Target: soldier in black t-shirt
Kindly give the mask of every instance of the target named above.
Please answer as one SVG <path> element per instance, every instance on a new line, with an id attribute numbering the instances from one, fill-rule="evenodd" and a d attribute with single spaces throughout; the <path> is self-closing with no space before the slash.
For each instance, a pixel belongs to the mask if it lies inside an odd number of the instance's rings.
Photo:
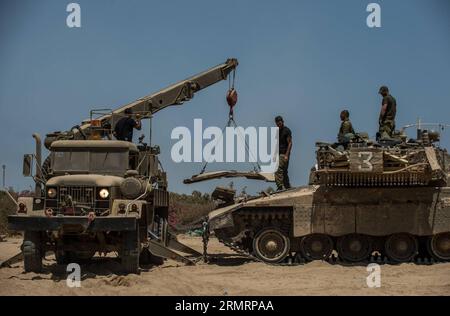
<path id="1" fill-rule="evenodd" d="M 125 113 L 126 116 L 120 119 L 116 124 L 114 130 L 114 135 L 118 141 L 119 140 L 120 140 L 132 142 L 133 138 L 133 129 L 135 128 L 138 130 L 142 129 L 141 128 L 141 122 L 137 117 L 137 121 L 132 118 L 132 114 L 133 114 L 131 109 L 127 109 L 126 108 Z"/>
<path id="2" fill-rule="evenodd" d="M 277 186 L 277 190 L 289 189 L 291 187 L 288 174 L 289 161 L 292 144 L 292 137 L 291 130 L 287 127 L 284 124 L 283 118 L 280 116 L 275 117 L 275 122 L 279 129 L 279 164 L 278 169 L 275 174 L 275 181 Z"/>
<path id="3" fill-rule="evenodd" d="M 395 130 L 395 122 L 396 112 L 397 106 L 395 98 L 389 94 L 389 90 L 387 86 L 382 86 L 379 90 L 379 94 L 383 97 L 381 109 L 379 119 L 379 139 L 391 139 L 392 135 Z"/>

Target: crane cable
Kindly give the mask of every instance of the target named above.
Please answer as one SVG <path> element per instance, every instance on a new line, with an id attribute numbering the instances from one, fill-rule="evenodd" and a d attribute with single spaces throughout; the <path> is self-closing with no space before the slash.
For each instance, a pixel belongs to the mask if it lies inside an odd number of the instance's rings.
<path id="1" fill-rule="evenodd" d="M 223 127 L 222 132 L 220 136 L 216 141 L 216 145 L 222 138 L 225 131 L 227 127 L 233 127 L 237 129 L 238 134 L 244 142 L 246 150 L 250 157 L 254 159 L 256 163 L 252 163 L 254 168 L 254 171 L 257 172 L 261 171 L 261 167 L 253 154 L 250 150 L 248 143 L 245 138 L 245 135 L 242 135 L 234 119 L 234 107 L 237 103 L 238 99 L 238 95 L 235 86 L 235 77 L 236 69 L 234 69 L 231 76 L 229 78 L 229 88 L 226 95 L 226 100 L 228 104 L 230 109 L 229 111 L 229 115 L 227 124 Z M 201 170 L 200 174 L 204 173 L 209 162 L 207 160 Z"/>

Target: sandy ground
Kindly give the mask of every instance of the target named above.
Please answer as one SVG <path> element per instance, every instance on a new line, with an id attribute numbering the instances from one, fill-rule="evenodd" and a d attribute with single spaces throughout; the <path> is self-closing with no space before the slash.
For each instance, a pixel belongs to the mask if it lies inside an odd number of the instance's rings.
<path id="1" fill-rule="evenodd" d="M 98 259 L 91 263 L 82 266 L 82 279 L 80 288 L 69 288 L 66 284 L 66 276 L 65 267 L 56 265 L 53 256 L 49 256 L 44 262 L 45 268 L 44 274 L 23 273 L 23 263 L 14 264 L 12 268 L 0 268 L 0 295 L 173 295 L 351 295 L 450 295 L 450 263 L 429 266 L 409 264 L 381 266 L 381 288 L 368 288 L 366 281 L 368 273 L 365 266 L 357 266 L 349 267 L 321 262 L 315 262 L 300 266 L 276 267 L 249 261 L 233 253 L 212 238 L 209 247 L 209 253 L 218 254 L 217 264 L 208 264 L 200 263 L 195 266 L 185 266 L 169 260 L 160 266 L 144 270 L 138 275 L 117 275 L 118 263 L 111 259 Z M 0 242 L 0 262 L 18 252 L 21 243 L 20 239 L 9 238 L 6 242 Z M 201 252 L 202 247 L 201 238 L 181 236 L 179 240 Z"/>

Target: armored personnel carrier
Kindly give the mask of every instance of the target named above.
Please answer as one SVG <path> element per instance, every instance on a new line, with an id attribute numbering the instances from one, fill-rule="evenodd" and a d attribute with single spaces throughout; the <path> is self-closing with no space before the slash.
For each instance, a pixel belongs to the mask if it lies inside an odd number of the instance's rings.
<path id="1" fill-rule="evenodd" d="M 371 141 L 363 133 L 347 144 L 317 143 L 317 164 L 311 171 L 309 185 L 250 199 L 237 201 L 215 210 L 209 214 L 209 228 L 221 242 L 240 253 L 270 264 L 304 262 L 315 260 L 327 260 L 336 256 L 343 262 L 363 262 L 375 258 L 389 262 L 408 262 L 420 259 L 429 262 L 450 260 L 450 189 L 448 182 L 450 167 L 450 157 L 445 149 L 439 148 L 439 133 L 418 128 L 416 139 L 407 139 L 404 132 L 397 134 L 395 138 L 382 141 Z"/>

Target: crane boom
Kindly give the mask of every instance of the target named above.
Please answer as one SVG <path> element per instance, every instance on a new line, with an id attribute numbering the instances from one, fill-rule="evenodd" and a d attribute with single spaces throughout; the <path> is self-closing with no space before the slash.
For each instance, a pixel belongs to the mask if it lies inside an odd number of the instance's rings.
<path id="1" fill-rule="evenodd" d="M 230 73 L 238 66 L 238 61 L 234 58 L 230 58 L 225 62 L 200 73 L 191 77 L 169 86 L 152 94 L 140 98 L 135 101 L 120 107 L 110 112 L 99 117 L 95 120 L 98 125 L 102 127 L 109 126 L 109 129 L 113 128 L 114 122 L 118 118 L 123 117 L 126 109 L 131 109 L 134 114 L 139 114 L 142 119 L 149 118 L 155 113 L 167 107 L 175 105 L 180 105 L 193 98 L 195 93 L 227 78 Z M 66 132 L 57 132 L 48 134 L 45 142 L 47 149 L 53 140 L 64 138 L 68 139 L 83 139 L 90 135 L 90 130 L 92 126 L 91 118 L 82 122 L 81 126 L 77 126 Z"/>

